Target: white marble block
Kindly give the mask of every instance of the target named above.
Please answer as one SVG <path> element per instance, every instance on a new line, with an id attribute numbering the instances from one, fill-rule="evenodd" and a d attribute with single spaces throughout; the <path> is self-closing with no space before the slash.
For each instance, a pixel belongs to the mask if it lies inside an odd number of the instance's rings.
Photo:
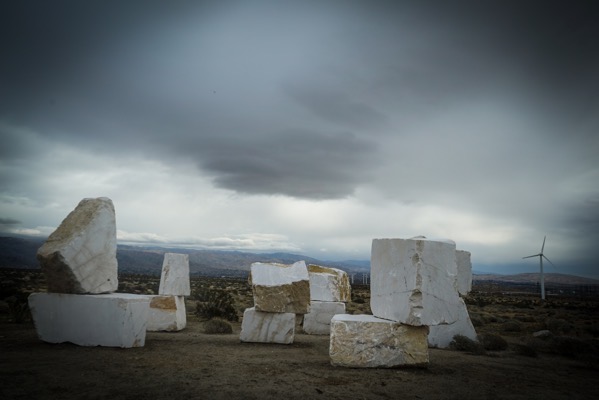
<path id="1" fill-rule="evenodd" d="M 83 199 L 73 211 L 65 218 L 57 229 L 52 233 L 44 244 L 38 249 L 37 258 L 46 277 L 49 292 L 64 293 L 88 293 L 92 294 L 114 292 L 118 287 L 116 248 L 116 227 L 114 206 L 110 198 L 95 198 Z"/>
<path id="2" fill-rule="evenodd" d="M 308 271 L 304 261 L 299 261 L 291 265 L 268 263 L 253 263 L 251 266 L 250 279 L 252 287 L 254 302 L 254 306 L 257 311 L 283 313 L 305 314 L 309 312 L 310 302 L 310 284 Z"/>
<path id="3" fill-rule="evenodd" d="M 150 305 L 147 329 L 149 331 L 178 331 L 183 330 L 186 326 L 186 315 L 185 298 L 182 296 L 168 296 L 158 295 L 156 296 L 148 296 L 150 299 Z"/>
<path id="4" fill-rule="evenodd" d="M 345 314 L 346 307 L 344 302 L 332 302 L 312 301 L 311 303 L 310 312 L 304 315 L 303 324 L 303 331 L 308 334 L 321 335 L 328 335 L 330 332 L 330 325 L 332 317 L 337 314 Z"/>
<path id="5" fill-rule="evenodd" d="M 295 334 L 295 329 L 296 315 L 293 313 L 274 313 L 257 311 L 254 307 L 245 309 L 241 326 L 240 341 L 245 342 L 274 343 L 283 344 L 289 344 L 293 342 Z"/>
<path id="6" fill-rule="evenodd" d="M 430 331 L 428 337 L 428 343 L 430 347 L 448 348 L 455 335 L 463 335 L 473 340 L 477 340 L 477 334 L 468 314 L 467 308 L 462 298 L 460 300 L 463 306 L 460 309 L 458 316 L 458 320 L 451 324 L 432 326 L 430 327 Z"/>
<path id="7" fill-rule="evenodd" d="M 161 278 L 159 289 L 159 295 L 190 296 L 190 283 L 189 256 L 188 254 L 170 253 L 165 253 L 162 267 Z"/>
<path id="8" fill-rule="evenodd" d="M 54 293 L 32 293 L 28 299 L 29 305 L 36 330 L 39 337 L 42 341 L 53 343 L 69 342 L 82 346 L 102 346 L 127 348 L 144 346 L 145 342 L 150 300 L 148 296 L 118 293 L 98 295 L 85 295 Z"/>
<path id="9" fill-rule="evenodd" d="M 461 250 L 456 250 L 457 276 L 457 289 L 460 295 L 465 296 L 471 291 L 472 285 L 472 274 L 471 253 L 467 251 Z"/>
<path id="10" fill-rule="evenodd" d="M 356 315 L 340 314 L 333 317 L 331 321 L 329 354 L 333 366 L 364 368 L 386 368 L 406 366 L 426 366 L 429 361 L 429 356 L 427 340 L 428 326 L 411 326 L 375 317 L 371 315 Z"/>
<path id="11" fill-rule="evenodd" d="M 308 268 L 310 284 L 310 292 L 311 300 L 316 301 L 339 302 L 347 302 L 351 300 L 351 288 L 347 272 L 338 269 L 310 264 Z"/>
<path id="12" fill-rule="evenodd" d="M 456 288 L 456 276 L 457 272 L 455 243 L 451 241 L 435 241 L 422 238 L 412 239 L 374 239 L 372 244 L 371 267 L 371 309 L 374 316 L 415 326 L 447 324 L 456 322 L 461 304 Z"/>

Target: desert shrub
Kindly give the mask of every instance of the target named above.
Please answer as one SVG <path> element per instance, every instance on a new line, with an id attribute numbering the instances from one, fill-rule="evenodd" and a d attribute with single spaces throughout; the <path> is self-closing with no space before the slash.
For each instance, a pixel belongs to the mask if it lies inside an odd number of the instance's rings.
<path id="1" fill-rule="evenodd" d="M 358 297 L 354 299 L 353 302 L 359 304 L 364 304 L 365 302 L 364 298 Z"/>
<path id="2" fill-rule="evenodd" d="M 209 334 L 229 334 L 233 332 L 232 325 L 227 321 L 220 318 L 214 318 L 207 321 L 203 323 L 204 329 L 204 333 Z"/>
<path id="3" fill-rule="evenodd" d="M 515 319 L 521 322 L 529 323 L 533 323 L 536 321 L 534 317 L 526 315 L 519 315 L 515 317 Z"/>
<path id="4" fill-rule="evenodd" d="M 503 330 L 506 332 L 519 332 L 522 330 L 521 323 L 518 321 L 514 320 L 510 320 L 503 323 Z"/>
<path id="5" fill-rule="evenodd" d="M 577 338 L 564 336 L 557 336 L 552 338 L 550 343 L 551 351 L 557 354 L 568 357 L 576 357 L 584 354 L 593 352 L 593 347 L 589 344 L 584 341 Z"/>
<path id="6" fill-rule="evenodd" d="M 561 334 L 570 332 L 573 328 L 572 324 L 567 321 L 563 319 L 557 318 L 548 318 L 545 322 L 546 328 L 555 334 Z"/>
<path id="7" fill-rule="evenodd" d="M 207 319 L 218 318 L 222 318 L 231 321 L 238 321 L 238 316 L 234 304 L 234 299 L 230 294 L 222 290 L 214 289 L 200 288 L 193 292 L 193 299 L 196 300 L 196 315 L 201 318 Z"/>
<path id="8" fill-rule="evenodd" d="M 513 345 L 513 349 L 515 353 L 523 356 L 532 357 L 537 357 L 538 353 L 535 347 L 529 344 L 526 344 L 523 343 L 519 344 L 515 344 Z"/>
<path id="9" fill-rule="evenodd" d="M 484 326 L 485 323 L 483 318 L 480 315 L 472 313 L 470 315 L 470 319 L 474 327 L 480 327 Z"/>
<path id="10" fill-rule="evenodd" d="M 452 341 L 449 346 L 450 348 L 454 350 L 468 352 L 472 354 L 480 355 L 486 353 L 482 345 L 482 344 L 463 335 L 455 335 Z"/>
<path id="11" fill-rule="evenodd" d="M 19 323 L 23 323 L 27 321 L 31 318 L 27 299 L 20 298 L 17 296 L 12 296 L 5 299 L 8 306 L 9 315 L 12 322 Z"/>
<path id="12" fill-rule="evenodd" d="M 502 337 L 496 334 L 492 334 L 482 334 L 478 336 L 478 340 L 482 345 L 485 350 L 492 351 L 499 351 L 506 350 L 508 346 L 507 341 Z"/>

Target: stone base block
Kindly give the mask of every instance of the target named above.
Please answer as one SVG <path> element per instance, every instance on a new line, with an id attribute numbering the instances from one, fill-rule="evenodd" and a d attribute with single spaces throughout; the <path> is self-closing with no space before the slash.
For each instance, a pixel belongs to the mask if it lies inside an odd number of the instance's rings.
<path id="1" fill-rule="evenodd" d="M 429 356 L 427 340 L 428 326 L 411 326 L 375 317 L 371 315 L 354 315 L 342 314 L 333 316 L 331 321 L 329 354 L 332 366 L 338 366 L 360 368 L 385 368 L 415 366 L 427 366 L 429 361 Z"/>
<path id="2" fill-rule="evenodd" d="M 460 300 L 463 306 L 458 313 L 458 320 L 452 324 L 444 325 L 431 326 L 428 338 L 428 343 L 430 347 L 448 348 L 455 335 L 463 335 L 473 340 L 477 340 L 477 334 L 471 321 L 465 304 L 462 298 Z"/>
<path id="3" fill-rule="evenodd" d="M 183 296 L 148 296 L 150 299 L 150 305 L 147 329 L 149 331 L 180 331 L 186 327 L 186 313 L 185 300 Z"/>
<path id="4" fill-rule="evenodd" d="M 245 342 L 274 343 L 285 344 L 293 343 L 295 332 L 295 325 L 296 317 L 294 313 L 274 313 L 257 311 L 254 307 L 245 309 L 241 328 L 240 341 Z"/>
<path id="5" fill-rule="evenodd" d="M 304 315 L 303 327 L 303 331 L 308 334 L 321 335 L 328 335 L 330 332 L 330 325 L 332 317 L 337 314 L 345 314 L 345 303 L 341 302 L 332 302 L 312 301 L 311 304 L 309 313 Z"/>
<path id="6" fill-rule="evenodd" d="M 148 296 L 118 293 L 98 295 L 85 295 L 50 293 L 32 293 L 28 299 L 29 305 L 38 336 L 43 341 L 51 343 L 58 343 L 69 342 L 83 346 L 102 346 L 127 348 L 144 346 L 145 342 L 150 300 Z"/>

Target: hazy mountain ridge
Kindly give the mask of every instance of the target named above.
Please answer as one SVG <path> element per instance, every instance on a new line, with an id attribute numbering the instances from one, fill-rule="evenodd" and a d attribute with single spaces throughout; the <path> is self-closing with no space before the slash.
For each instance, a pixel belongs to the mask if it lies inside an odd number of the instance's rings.
<path id="1" fill-rule="evenodd" d="M 523 273 L 519 274 L 510 275 L 488 274 L 473 274 L 473 280 L 484 281 L 491 281 L 507 283 L 535 283 L 539 281 L 539 273 Z M 595 279 L 564 274 L 556 273 L 547 273 L 543 275 L 545 283 L 558 284 L 585 285 L 590 284 L 595 285 L 599 284 L 599 280 Z"/>

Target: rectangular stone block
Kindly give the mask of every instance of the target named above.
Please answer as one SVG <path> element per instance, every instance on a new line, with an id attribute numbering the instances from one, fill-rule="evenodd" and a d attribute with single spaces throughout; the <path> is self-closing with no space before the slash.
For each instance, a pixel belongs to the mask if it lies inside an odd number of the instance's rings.
<path id="1" fill-rule="evenodd" d="M 171 253 L 165 253 L 162 267 L 161 278 L 159 289 L 159 295 L 190 296 L 190 282 L 189 255 L 187 254 Z"/>
<path id="2" fill-rule="evenodd" d="M 451 241 L 435 241 L 422 238 L 412 239 L 374 239 L 372 243 L 371 268 L 371 309 L 374 316 L 414 326 L 448 324 L 457 321 L 460 306 L 459 296 L 456 290 L 456 276 L 457 272 L 455 243 Z"/>
<path id="3" fill-rule="evenodd" d="M 306 314 L 309 310 L 310 304 L 310 284 L 308 272 L 306 265 L 304 261 L 299 261 L 291 265 L 269 263 L 255 263 L 251 264 L 250 278 L 253 294 L 254 302 L 254 306 L 257 311 L 280 313 Z"/>
<path id="4" fill-rule="evenodd" d="M 337 314 L 345 314 L 346 307 L 344 302 L 332 302 L 312 301 L 311 303 L 310 312 L 304 315 L 303 324 L 303 331 L 308 334 L 321 335 L 328 335 L 330 332 L 330 325 L 332 317 Z"/>
<path id="5" fill-rule="evenodd" d="M 465 296 L 471 291 L 472 285 L 472 272 L 471 253 L 467 251 L 461 250 L 456 250 L 457 276 L 457 290 L 460 295 Z"/>
<path id="6" fill-rule="evenodd" d="M 118 293 L 98 295 L 84 295 L 53 293 L 32 293 L 28 299 L 29 305 L 36 330 L 39 337 L 42 341 L 53 343 L 69 342 L 82 346 L 102 346 L 127 348 L 144 346 L 149 312 L 149 306 L 150 300 L 148 296 Z"/>
<path id="7" fill-rule="evenodd" d="M 454 323 L 434 326 L 431 326 L 428 337 L 428 343 L 430 347 L 448 348 L 455 335 L 463 335 L 473 340 L 477 340 L 477 334 L 468 314 L 467 308 L 462 298 L 460 300 L 462 306 L 459 311 L 458 318 Z"/>
<path id="8" fill-rule="evenodd" d="M 347 272 L 338 269 L 310 264 L 308 268 L 310 284 L 310 295 L 312 301 L 343 302 L 347 302 L 351 300 L 351 288 Z"/>
<path id="9" fill-rule="evenodd" d="M 296 315 L 293 313 L 274 313 L 257 311 L 254 307 L 245 309 L 241 326 L 240 341 L 245 342 L 272 343 L 285 344 L 293 343 L 295 332 L 295 327 Z"/>
<path id="10" fill-rule="evenodd" d="M 186 327 L 186 315 L 185 298 L 182 296 L 166 296 L 159 295 L 155 296 L 148 296 L 150 299 L 150 305 L 147 329 L 149 331 L 180 331 Z"/>
<path id="11" fill-rule="evenodd" d="M 420 326 L 416 327 L 378 318 L 371 315 L 356 315 L 340 314 L 333 317 L 331 321 L 329 354 L 332 366 L 338 366 L 360 368 L 384 368 L 418 366 L 426 366 L 429 361 L 429 356 L 427 340 L 428 326 Z"/>

